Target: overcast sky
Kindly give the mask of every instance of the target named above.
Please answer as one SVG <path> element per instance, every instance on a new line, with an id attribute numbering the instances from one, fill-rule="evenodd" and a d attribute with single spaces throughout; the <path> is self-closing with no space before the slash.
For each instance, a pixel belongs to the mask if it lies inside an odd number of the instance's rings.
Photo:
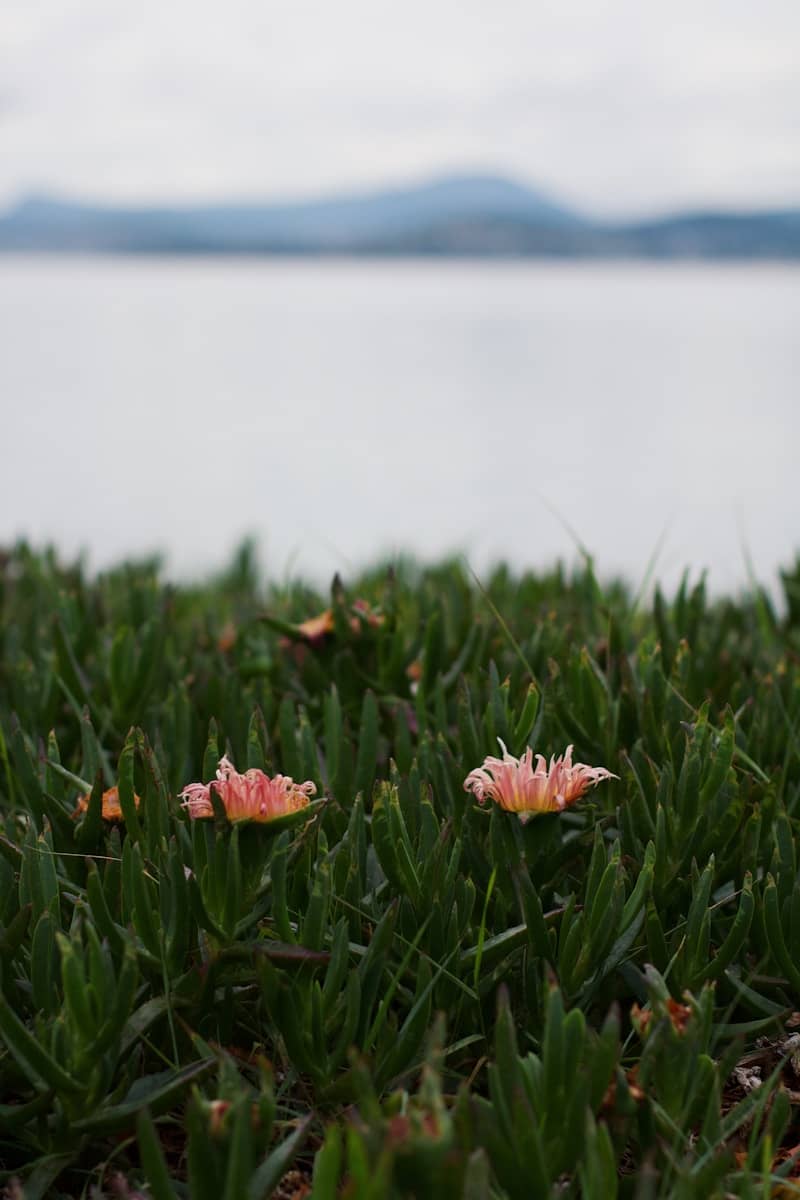
<path id="1" fill-rule="evenodd" d="M 511 174 L 592 211 L 620 214 L 657 211 L 680 205 L 775 205 L 800 203 L 800 3 L 796 0 L 674 0 L 646 3 L 641 0 L 299 0 L 138 0 L 121 5 L 111 0 L 0 0 L 0 206 L 26 191 L 46 189 L 86 197 L 143 201 L 294 196 L 413 179 L 451 170 L 489 170 Z"/>

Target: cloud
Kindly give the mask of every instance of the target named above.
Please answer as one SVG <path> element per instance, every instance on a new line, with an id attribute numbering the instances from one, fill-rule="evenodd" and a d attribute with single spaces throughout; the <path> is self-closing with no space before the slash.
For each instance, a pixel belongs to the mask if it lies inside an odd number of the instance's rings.
<path id="1" fill-rule="evenodd" d="M 761 4 L 676 1 L 660 10 L 628 0 L 538 3 L 408 0 L 340 0 L 333 6 L 298 0 L 231 0 L 230 4 L 148 0 L 125 10 L 98 0 L 35 0 L 4 13 L 0 35 L 0 201 L 34 185 L 82 195 L 140 200 L 302 194 L 343 186 L 373 184 L 463 166 L 502 169 L 555 190 L 574 203 L 603 212 L 649 210 L 690 203 L 761 204 L 800 201 L 800 156 L 796 152 L 800 86 L 800 12 L 794 2 L 767 0 Z"/>

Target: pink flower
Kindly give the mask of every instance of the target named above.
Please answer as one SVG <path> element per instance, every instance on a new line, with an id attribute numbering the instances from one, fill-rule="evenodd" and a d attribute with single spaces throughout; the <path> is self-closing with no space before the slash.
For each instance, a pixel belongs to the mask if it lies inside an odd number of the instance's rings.
<path id="1" fill-rule="evenodd" d="M 537 813 L 561 811 L 581 797 L 590 787 L 607 778 L 619 778 L 604 768 L 572 763 L 572 746 L 559 758 L 552 757 L 548 768 L 544 756 L 537 755 L 534 770 L 532 749 L 528 748 L 520 760 L 509 754 L 503 742 L 499 739 L 504 758 L 487 757 L 482 766 L 471 771 L 464 782 L 464 790 L 473 792 L 481 805 L 487 798 L 492 799 L 505 810 L 519 814 L 520 820 L 524 822 Z"/>
<path id="2" fill-rule="evenodd" d="M 278 774 L 272 779 L 256 768 L 239 775 L 230 760 L 225 755 L 218 764 L 217 778 L 207 784 L 193 783 L 186 786 L 179 795 L 192 818 L 209 818 L 214 816 L 210 789 L 214 788 L 230 821 L 252 820 L 266 822 L 304 808 L 316 791 L 316 786 L 311 780 L 297 785 L 290 777 Z"/>

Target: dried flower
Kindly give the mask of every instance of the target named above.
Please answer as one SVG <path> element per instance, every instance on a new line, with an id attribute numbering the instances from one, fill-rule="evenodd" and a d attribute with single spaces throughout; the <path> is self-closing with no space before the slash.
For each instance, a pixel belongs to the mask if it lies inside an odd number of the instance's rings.
<path id="1" fill-rule="evenodd" d="M 406 667 L 406 674 L 410 681 L 414 684 L 418 683 L 421 680 L 423 672 L 423 666 L 420 659 L 415 659 Z"/>
<path id="2" fill-rule="evenodd" d="M 217 778 L 207 784 L 193 783 L 186 786 L 179 795 L 192 818 L 207 818 L 215 816 L 210 791 L 215 790 L 230 821 L 253 820 L 265 823 L 308 806 L 310 797 L 316 793 L 316 786 L 311 780 L 297 785 L 290 777 L 278 774 L 272 779 L 256 768 L 239 774 L 230 760 L 224 756 L 218 764 Z"/>
<path id="3" fill-rule="evenodd" d="M 638 1082 L 638 1063 L 624 1072 L 629 1096 L 636 1103 L 641 1103 L 645 1098 L 645 1094 Z M 605 1115 L 611 1115 L 615 1108 L 617 1097 L 617 1078 L 612 1076 L 601 1103 L 601 1113 Z"/>
<path id="4" fill-rule="evenodd" d="M 217 1099 L 209 1102 L 208 1108 L 209 1112 L 209 1130 L 212 1137 L 217 1137 L 222 1133 L 225 1123 L 225 1119 L 231 1106 L 229 1101 L 221 1099 Z"/>
<path id="5" fill-rule="evenodd" d="M 664 1015 L 668 1016 L 674 1030 L 680 1035 L 684 1034 L 692 1014 L 691 1008 L 669 997 L 664 1007 Z M 638 1004 L 634 1004 L 631 1010 L 631 1019 L 639 1034 L 644 1039 L 648 1035 L 654 1015 L 652 1008 L 641 1009 Z"/>
<path id="6" fill-rule="evenodd" d="M 542 754 L 536 755 L 536 764 L 534 769 L 532 749 L 528 748 L 520 760 L 509 754 L 503 742 L 499 739 L 504 758 L 487 757 L 482 766 L 471 771 L 464 782 L 464 790 L 473 792 L 481 805 L 489 797 L 507 811 L 516 812 L 523 822 L 538 813 L 561 811 L 581 797 L 590 787 L 607 778 L 618 778 L 604 768 L 572 763 L 573 746 L 569 746 L 562 758 L 551 757 L 549 769 Z"/>
<path id="7" fill-rule="evenodd" d="M 218 650 L 222 653 L 227 653 L 234 648 L 237 640 L 238 634 L 237 628 L 234 622 L 229 620 L 224 625 L 219 635 L 217 644 Z"/>
<path id="8" fill-rule="evenodd" d="M 120 821 L 124 820 L 119 798 L 118 788 L 115 786 L 103 792 L 102 799 L 102 818 L 110 821 Z M 79 798 L 75 809 L 72 817 L 76 817 L 88 810 L 91 792 L 89 792 Z M 140 804 L 140 797 L 134 793 L 134 804 L 137 809 Z"/>
<path id="9" fill-rule="evenodd" d="M 320 645 L 327 636 L 334 633 L 336 627 L 333 609 L 327 608 L 317 615 L 295 626 L 296 633 L 305 641 L 313 645 Z M 385 623 L 385 617 L 364 599 L 357 598 L 349 608 L 350 615 L 345 618 L 353 634 L 359 634 L 364 623 L 375 629 Z"/>
<path id="10" fill-rule="evenodd" d="M 326 636 L 334 631 L 334 621 L 332 609 L 326 609 L 317 616 L 310 618 L 296 626 L 297 633 L 305 640 L 313 644 L 319 644 Z"/>

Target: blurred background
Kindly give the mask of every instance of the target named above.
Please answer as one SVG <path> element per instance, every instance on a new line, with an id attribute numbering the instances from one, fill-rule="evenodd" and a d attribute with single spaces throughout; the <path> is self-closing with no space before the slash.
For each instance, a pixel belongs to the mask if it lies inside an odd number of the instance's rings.
<path id="1" fill-rule="evenodd" d="M 478 572 L 499 558 L 538 568 L 591 551 L 603 576 L 621 572 L 636 588 L 655 557 L 655 575 L 671 587 L 687 565 L 717 593 L 746 586 L 750 569 L 768 586 L 800 547 L 797 384 L 800 353 L 800 10 L 792 0 L 641 5 L 633 0 L 498 3 L 264 0 L 110 6 L 102 0 L 36 0 L 0 10 L 0 545 L 22 536 L 100 566 L 158 550 L 175 578 L 201 574 L 229 560 L 242 535 L 253 534 L 270 577 L 300 573 L 319 583 L 383 555 L 463 552 Z"/>

